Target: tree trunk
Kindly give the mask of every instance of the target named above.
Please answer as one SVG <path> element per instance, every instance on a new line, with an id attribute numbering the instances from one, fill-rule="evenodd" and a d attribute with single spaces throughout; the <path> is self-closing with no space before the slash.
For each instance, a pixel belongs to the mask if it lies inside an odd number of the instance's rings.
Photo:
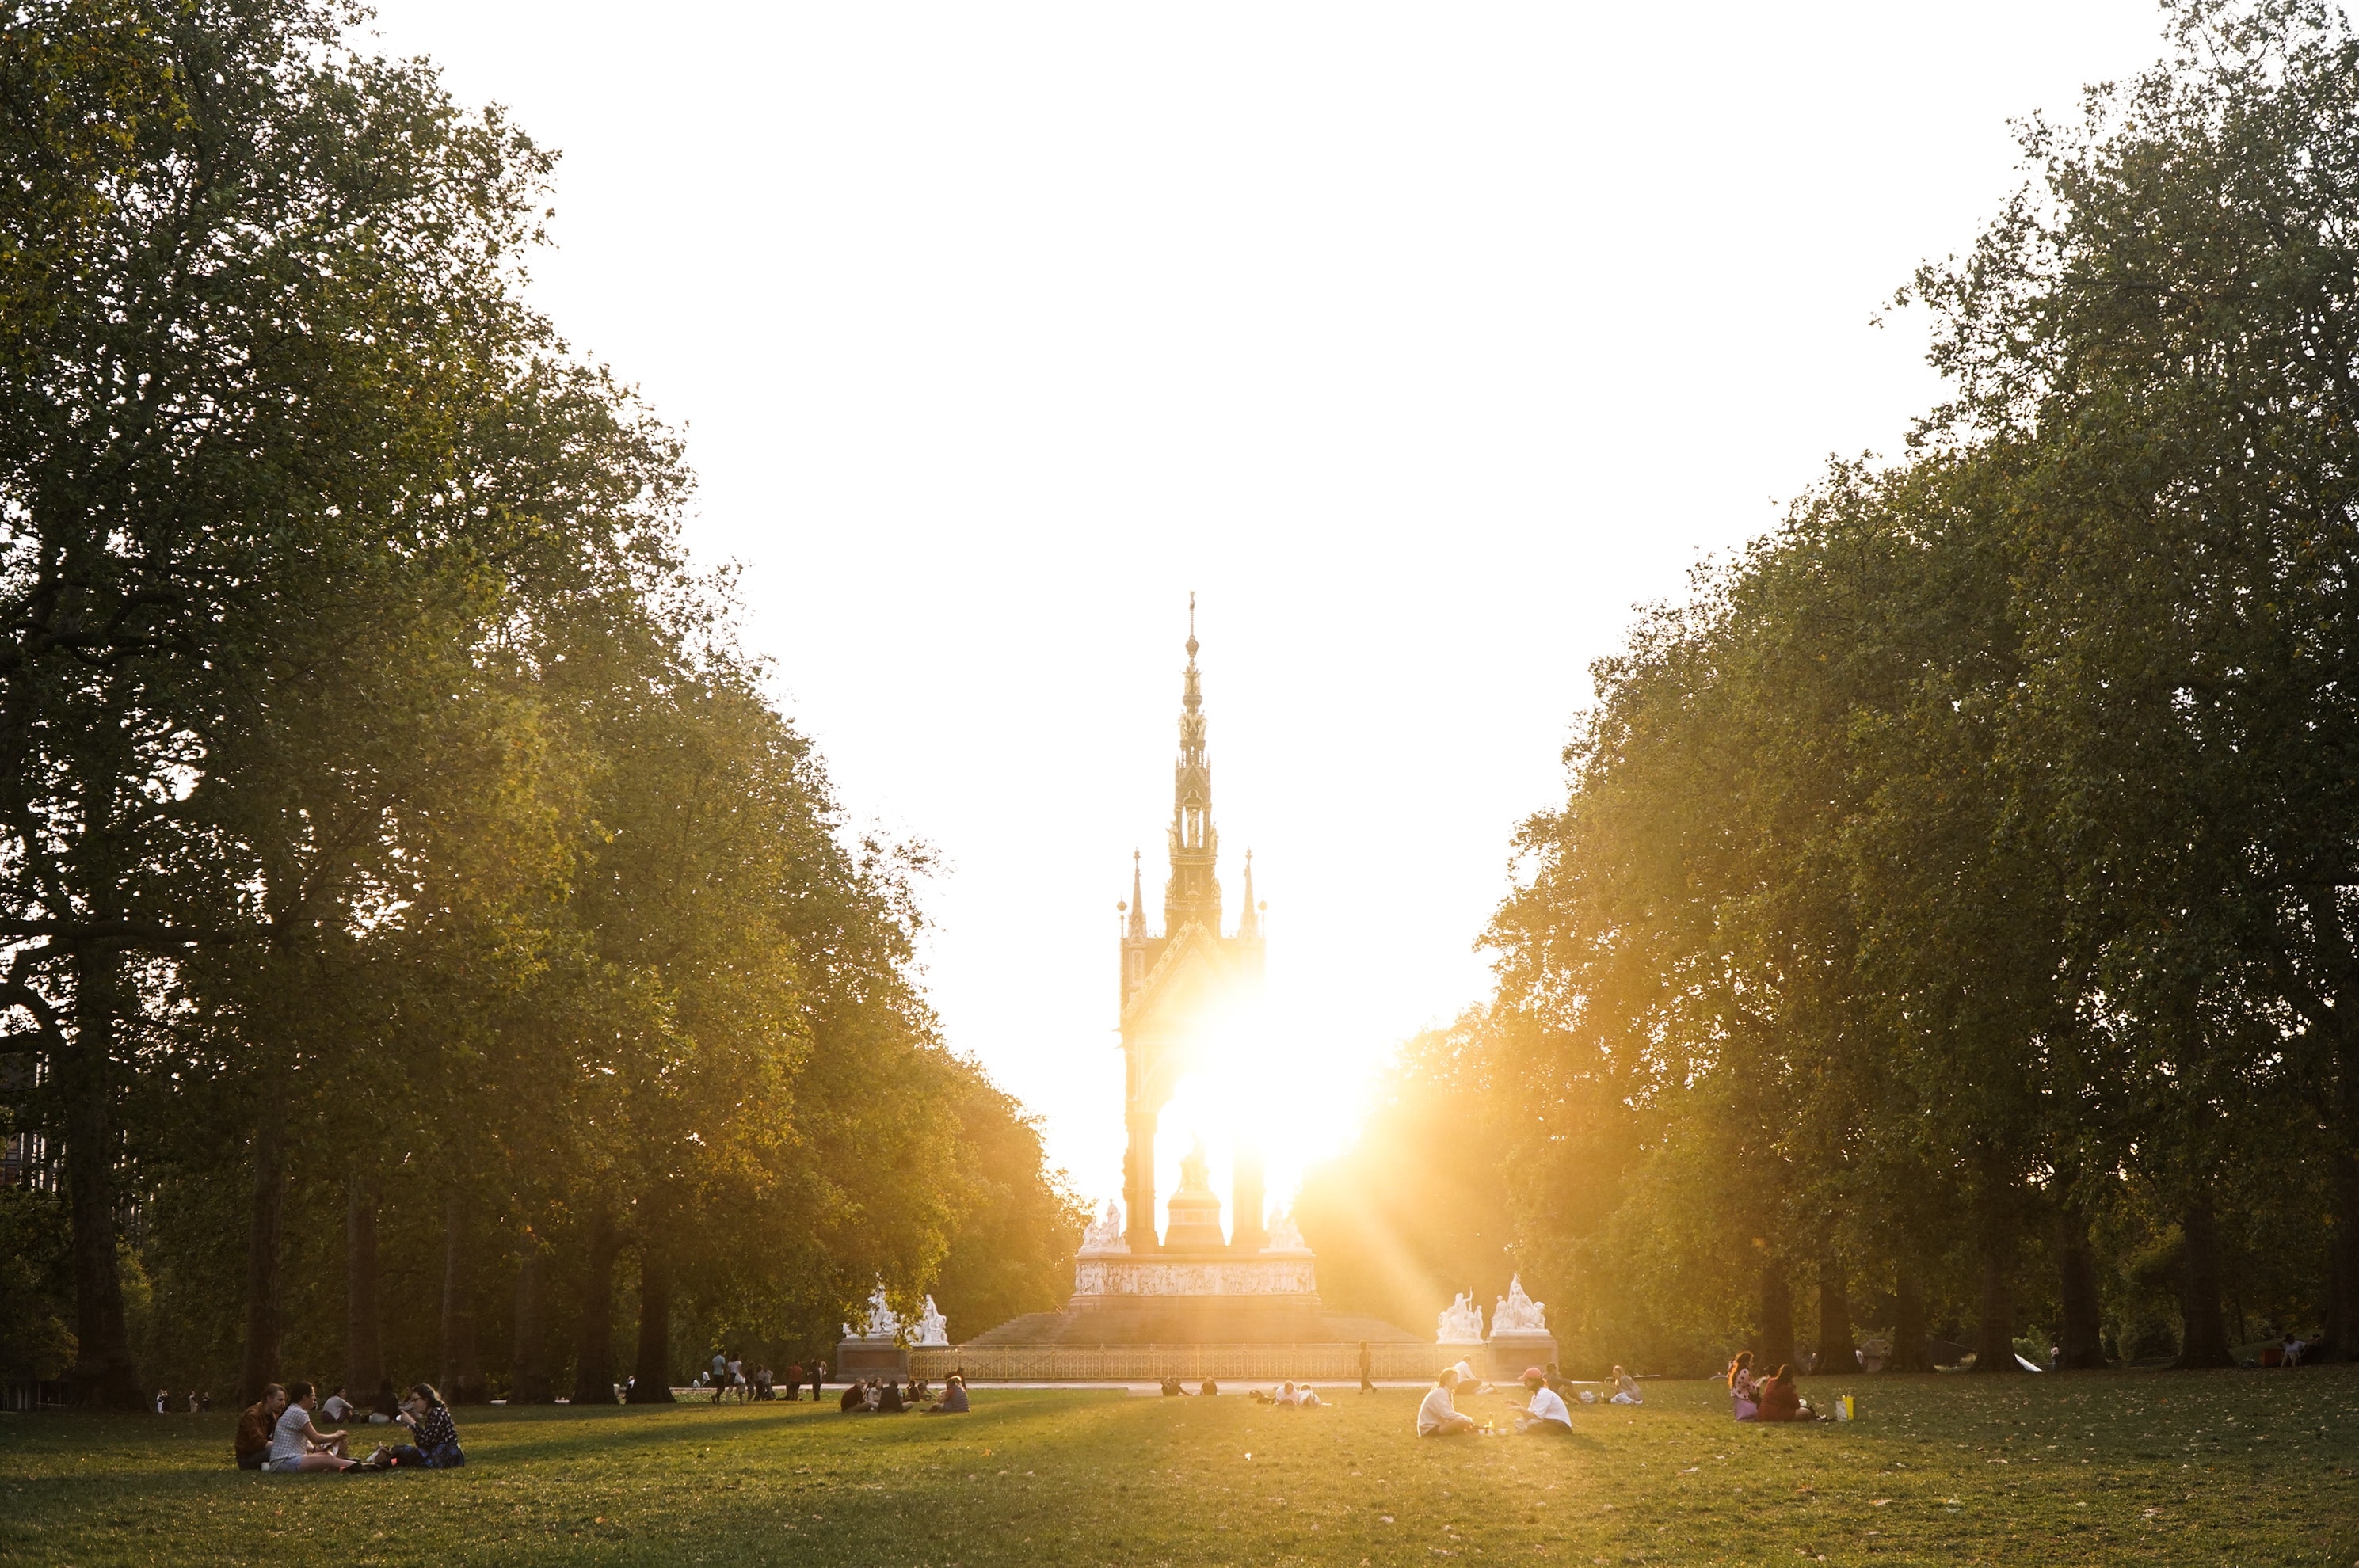
<path id="1" fill-rule="evenodd" d="M 1819 1315 L 1815 1370 L 1820 1375 L 1854 1373 L 1858 1369 L 1856 1346 L 1852 1328 L 1846 1276 L 1840 1258 L 1831 1247 L 1822 1251 L 1818 1266 Z"/>
<path id="2" fill-rule="evenodd" d="M 2183 1369 L 2233 1367 L 2236 1364 L 2227 1338 L 2222 1306 L 2216 1216 L 2208 1192 L 2199 1191 L 2182 1212 L 2181 1303 L 2183 1328 L 2181 1348 L 2175 1366 Z"/>
<path id="3" fill-rule="evenodd" d="M 2087 1218 L 2077 1207 L 2067 1205 L 2059 1215 L 2057 1249 L 2060 1266 L 2060 1295 L 2061 1310 L 2059 1370 L 2102 1369 L 2107 1365 L 2102 1343 L 2102 1304 L 2094 1252 L 2091 1244 Z"/>
<path id="4" fill-rule="evenodd" d="M 1762 1272 L 1756 1367 L 1764 1375 L 1775 1372 L 1778 1367 L 1790 1364 L 1794 1355 L 1794 1334 L 1790 1292 L 1783 1262 L 1774 1260 L 1766 1265 Z"/>
<path id="5" fill-rule="evenodd" d="M 538 1236 L 528 1226 L 522 1230 L 516 1287 L 512 1384 L 509 1398 L 510 1404 L 545 1404 L 552 1401 L 552 1390 L 547 1366 L 543 1317 L 543 1249 Z"/>
<path id="6" fill-rule="evenodd" d="M 571 1401 L 574 1405 L 611 1405 L 616 1403 L 613 1368 L 611 1335 L 613 1277 L 617 1248 L 611 1210 L 602 1199 L 589 1216 L 586 1258 L 580 1300 L 576 1346 L 576 1369 Z"/>
<path id="7" fill-rule="evenodd" d="M 65 1100 L 64 1176 L 70 1209 L 76 1294 L 77 1359 L 69 1376 L 76 1403 L 108 1409 L 149 1409 L 129 1346 L 118 1257 L 117 1195 L 112 1118 L 117 1010 L 120 994 L 120 956 L 107 949 L 90 949 L 75 958 L 75 1039 L 59 1061 Z"/>
<path id="8" fill-rule="evenodd" d="M 2349 1362 L 2359 1361 L 2359 1149 L 2340 1152 L 2333 1159 L 2334 1234 L 2330 1249 L 2326 1293 L 2321 1319 L 2326 1347 L 2325 1358 Z M 2345 1117 L 2346 1127 L 2359 1127 L 2359 1118 Z"/>
<path id="9" fill-rule="evenodd" d="M 441 1391 L 447 1403 L 455 1405 L 481 1403 L 485 1397 L 477 1341 L 467 1232 L 468 1210 L 463 1192 L 454 1186 L 446 1197 L 446 1248 L 440 1326 Z"/>
<path id="10" fill-rule="evenodd" d="M 286 1181 L 284 1109 L 275 1099 L 264 1108 L 253 1142 L 253 1168 L 246 1286 L 246 1317 L 239 1399 L 243 1404 L 258 1400 L 266 1385 L 278 1380 L 283 1325 L 280 1310 L 280 1265 Z"/>
<path id="11" fill-rule="evenodd" d="M 2012 1260 L 2012 1236 L 2002 1227 L 1993 1226 L 1986 1237 L 1984 1249 L 1980 1313 L 1973 1371 L 1978 1374 L 2017 1373 L 2020 1371 L 2014 1345 L 2014 1311 L 2009 1280 Z"/>
<path id="12" fill-rule="evenodd" d="M 384 1376 L 376 1227 L 378 1200 L 370 1184 L 355 1179 L 347 1195 L 347 1315 L 344 1383 L 348 1399 L 358 1404 L 374 1401 Z"/>
<path id="13" fill-rule="evenodd" d="M 643 1237 L 640 1243 L 641 1293 L 636 1358 L 629 1402 L 636 1404 L 665 1404 L 676 1402 L 670 1391 L 669 1360 L 669 1277 L 659 1243 Z"/>
<path id="14" fill-rule="evenodd" d="M 1930 1372 L 1934 1368 L 1927 1340 L 1926 1315 L 1922 1292 L 1912 1275 L 1903 1270 L 1896 1281 L 1896 1321 L 1892 1346 L 1885 1364 L 1886 1370 L 1899 1372 Z"/>

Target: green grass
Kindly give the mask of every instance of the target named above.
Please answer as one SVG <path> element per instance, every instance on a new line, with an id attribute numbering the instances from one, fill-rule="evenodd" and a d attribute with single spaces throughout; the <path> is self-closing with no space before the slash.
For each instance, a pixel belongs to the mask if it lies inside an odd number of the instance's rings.
<path id="1" fill-rule="evenodd" d="M 457 1473 L 279 1477 L 227 1469 L 232 1417 L 0 1416 L 0 1563 L 87 1567 L 157 1563 L 1039 1564 L 1430 1564 L 1442 1556 L 1562 1563 L 2353 1563 L 2359 1546 L 2359 1369 L 2288 1372 L 1813 1379 L 1806 1392 L 1859 1392 L 1863 1419 L 1842 1426 L 1736 1427 L 1714 1385 L 1658 1384 L 1643 1411 L 1579 1408 L 1572 1439 L 1413 1439 L 1414 1392 L 1338 1393 L 1329 1411 L 1283 1413 L 1238 1398 L 1165 1400 L 1086 1392 L 979 1390 L 967 1418 L 846 1417 L 806 1403 L 621 1411 L 462 1411 L 470 1466 Z M 1505 1398 L 1465 1400 L 1472 1414 L 1506 1417 Z"/>

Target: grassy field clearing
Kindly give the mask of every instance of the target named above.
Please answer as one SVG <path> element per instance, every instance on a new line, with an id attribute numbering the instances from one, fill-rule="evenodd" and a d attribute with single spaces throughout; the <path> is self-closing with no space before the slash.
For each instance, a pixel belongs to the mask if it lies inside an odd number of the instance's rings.
<path id="1" fill-rule="evenodd" d="M 1339 1393 L 1326 1411 L 1284 1413 L 1228 1394 L 1212 1401 L 982 1389 L 967 1418 L 848 1417 L 806 1403 L 576 1413 L 562 1410 L 462 1411 L 470 1466 L 460 1473 L 284 1477 L 237 1474 L 225 1466 L 233 1417 L 0 1416 L 0 1561 L 10 1564 L 328 1563 L 873 1564 L 1430 1563 L 1443 1556 L 1588 1563 L 1824 1561 L 1836 1563 L 2343 1563 L 2359 1559 L 2359 1370 L 2279 1373 L 1880 1378 L 1806 1384 L 1813 1397 L 1850 1389 L 1863 1399 L 1857 1423 L 1739 1428 L 1712 1384 L 1657 1385 L 1645 1410 L 1580 1409 L 1571 1440 L 1413 1440 L 1414 1392 Z M 1471 1413 L 1506 1420 L 1509 1401 L 1494 1395 L 1462 1401 Z"/>

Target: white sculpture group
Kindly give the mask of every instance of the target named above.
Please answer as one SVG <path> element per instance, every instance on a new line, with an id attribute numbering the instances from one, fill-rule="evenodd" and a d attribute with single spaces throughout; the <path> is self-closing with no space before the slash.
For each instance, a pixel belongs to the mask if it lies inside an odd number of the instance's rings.
<path id="1" fill-rule="evenodd" d="M 1490 1334 L 1546 1334 L 1544 1303 L 1534 1301 L 1524 1292 L 1518 1274 L 1512 1278 L 1508 1294 L 1496 1300 L 1491 1317 Z M 1471 1292 L 1461 1292 L 1437 1319 L 1437 1344 L 1443 1346 L 1478 1346 L 1486 1342 L 1482 1309 L 1472 1301 Z"/>
<path id="2" fill-rule="evenodd" d="M 850 1324 L 841 1325 L 842 1338 L 877 1342 L 897 1342 L 907 1333 L 911 1344 L 919 1346 L 942 1347 L 948 1345 L 946 1318 L 940 1314 L 929 1293 L 924 1297 L 924 1312 L 912 1323 L 905 1323 L 890 1306 L 885 1288 L 880 1281 L 869 1299 L 864 1325 L 856 1332 Z"/>
<path id="3" fill-rule="evenodd" d="M 1085 1228 L 1080 1250 L 1082 1256 L 1128 1254 L 1129 1249 L 1124 1235 L 1122 1211 L 1116 1200 L 1107 1199 L 1102 1215 Z"/>
<path id="4" fill-rule="evenodd" d="M 843 1338 L 889 1342 L 897 1339 L 901 1325 L 899 1318 L 890 1306 L 883 1285 L 880 1281 L 872 1292 L 863 1326 L 856 1332 L 849 1323 L 841 1325 Z"/>
<path id="5" fill-rule="evenodd" d="M 1480 1345 L 1485 1342 L 1482 1310 L 1473 1303 L 1470 1292 L 1461 1292 L 1455 1297 L 1451 1306 L 1439 1314 L 1437 1343 L 1445 1346 Z"/>
<path id="6" fill-rule="evenodd" d="M 948 1347 L 946 1318 L 937 1308 L 931 1296 L 928 1294 L 924 1299 L 924 1310 L 918 1322 L 916 1337 L 911 1343 L 922 1347 Z"/>
<path id="7" fill-rule="evenodd" d="M 1278 1210 L 1267 1225 L 1265 1250 L 1275 1253 L 1296 1253 L 1308 1254 L 1310 1250 L 1288 1208 Z"/>
<path id="8" fill-rule="evenodd" d="M 1532 1300 L 1522 1289 L 1519 1273 L 1512 1278 L 1509 1293 L 1496 1300 L 1491 1322 L 1493 1335 L 1504 1332 L 1545 1333 L 1544 1304 Z"/>
<path id="9" fill-rule="evenodd" d="M 1117 1201 L 1108 1198 L 1099 1216 L 1086 1226 L 1078 1254 L 1082 1257 L 1125 1256 L 1131 1252 L 1124 1232 L 1123 1212 Z M 1263 1250 L 1273 1253 L 1309 1255 L 1310 1249 L 1289 1209 L 1278 1209 L 1266 1226 L 1266 1239 Z"/>

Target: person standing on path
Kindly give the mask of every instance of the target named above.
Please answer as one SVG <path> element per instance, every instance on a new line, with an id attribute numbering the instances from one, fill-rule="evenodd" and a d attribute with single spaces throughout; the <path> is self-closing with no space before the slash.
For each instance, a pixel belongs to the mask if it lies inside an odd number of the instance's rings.
<path id="1" fill-rule="evenodd" d="M 1375 1389 L 1372 1379 L 1373 1358 L 1369 1342 L 1362 1341 L 1359 1346 L 1358 1363 L 1361 1388 L 1360 1391 L 1364 1393 L 1374 1392 Z"/>
<path id="2" fill-rule="evenodd" d="M 810 1379 L 813 1401 L 817 1402 L 822 1398 L 823 1389 L 827 1368 L 824 1359 L 815 1359 L 811 1367 Z"/>

